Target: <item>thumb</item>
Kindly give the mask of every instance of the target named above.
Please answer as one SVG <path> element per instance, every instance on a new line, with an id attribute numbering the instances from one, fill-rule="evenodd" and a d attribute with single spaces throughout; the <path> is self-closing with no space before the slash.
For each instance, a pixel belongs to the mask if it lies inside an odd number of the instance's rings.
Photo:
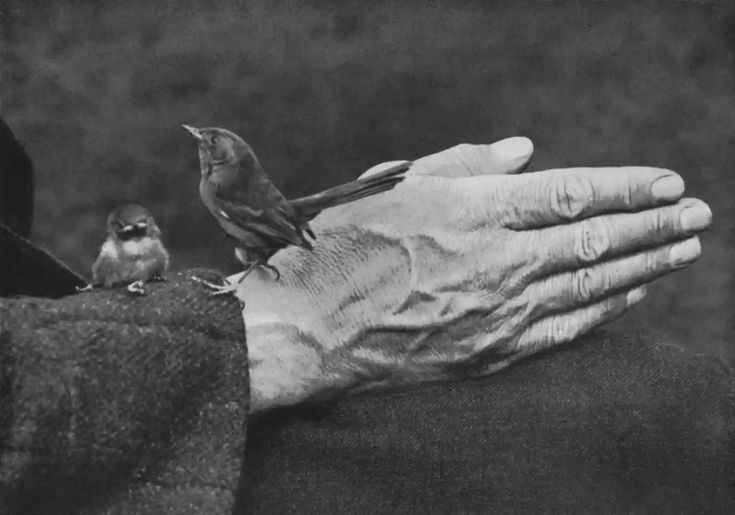
<path id="1" fill-rule="evenodd" d="M 511 137 L 489 144 L 478 145 L 466 144 L 461 144 L 441 152 L 424 157 L 415 161 L 412 171 L 417 174 L 436 175 L 451 177 L 461 177 L 483 175 L 494 175 L 516 173 L 523 171 L 527 166 L 531 158 L 534 148 L 530 139 L 523 137 Z"/>
<path id="2" fill-rule="evenodd" d="M 478 145 L 466 144 L 460 144 L 446 150 L 415 160 L 408 174 L 452 177 L 463 177 L 481 175 L 492 175 L 520 173 L 527 168 L 534 150 L 533 144 L 530 139 L 523 137 L 510 137 L 491 144 Z M 361 178 L 380 172 L 404 161 L 391 161 L 375 165 L 362 174 Z"/>

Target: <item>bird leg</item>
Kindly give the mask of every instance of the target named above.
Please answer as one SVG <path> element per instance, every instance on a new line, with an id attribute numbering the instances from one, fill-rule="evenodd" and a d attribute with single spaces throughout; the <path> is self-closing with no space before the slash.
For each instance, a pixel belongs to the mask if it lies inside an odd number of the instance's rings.
<path id="1" fill-rule="evenodd" d="M 275 266 L 271 265 L 264 261 L 255 261 L 250 263 L 248 267 L 243 274 L 238 280 L 238 284 L 241 284 L 244 280 L 257 266 L 261 266 L 267 269 L 272 272 L 276 274 L 276 282 L 280 277 L 280 272 Z"/>
<path id="2" fill-rule="evenodd" d="M 257 266 L 262 264 L 262 263 L 258 261 L 253 261 L 255 262 L 250 263 L 248 267 L 244 272 L 242 276 L 238 279 L 237 284 L 241 284 L 244 280 Z"/>
<path id="3" fill-rule="evenodd" d="M 75 287 L 76 291 L 79 292 L 88 292 L 93 290 L 94 288 L 94 286 L 91 282 L 84 287 Z"/>
<path id="4" fill-rule="evenodd" d="M 252 262 L 240 278 L 236 283 L 230 283 L 227 279 L 223 278 L 223 284 L 221 285 L 209 282 L 197 277 L 193 277 L 193 279 L 209 288 L 213 290 L 210 296 L 217 296 L 235 292 L 238 286 L 255 268 L 260 263 L 256 262 Z"/>
<path id="5" fill-rule="evenodd" d="M 219 285 L 205 280 L 198 277 L 193 277 L 194 280 L 213 290 L 211 294 L 213 296 L 217 296 L 235 292 L 237 288 L 252 271 L 260 265 L 276 274 L 276 280 L 280 279 L 280 273 L 276 267 L 265 262 L 261 261 L 254 261 L 249 264 L 240 277 L 235 283 L 230 283 L 227 279 L 223 279 L 223 284 Z"/>
<path id="6" fill-rule="evenodd" d="M 197 282 L 203 285 L 212 290 L 211 296 L 216 296 L 234 292 L 236 289 L 236 285 L 231 283 L 224 278 L 222 279 L 224 284 L 216 284 L 205 280 L 199 277 L 193 276 L 192 279 Z"/>

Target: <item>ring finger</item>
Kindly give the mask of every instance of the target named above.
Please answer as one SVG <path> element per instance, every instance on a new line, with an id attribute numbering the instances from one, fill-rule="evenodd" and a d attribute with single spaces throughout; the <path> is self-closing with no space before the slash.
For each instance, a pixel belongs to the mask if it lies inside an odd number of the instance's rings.
<path id="1" fill-rule="evenodd" d="M 638 286 L 685 266 L 698 258 L 701 252 L 699 240 L 696 236 L 687 240 L 587 267 L 554 275 L 532 283 L 525 291 L 521 301 L 526 303 L 525 316 L 532 321 L 554 313 L 571 311 L 618 293 Z"/>

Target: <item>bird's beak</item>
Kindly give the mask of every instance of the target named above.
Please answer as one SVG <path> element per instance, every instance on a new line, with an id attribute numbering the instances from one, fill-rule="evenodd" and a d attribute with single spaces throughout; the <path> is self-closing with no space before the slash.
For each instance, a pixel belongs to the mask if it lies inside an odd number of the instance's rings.
<path id="1" fill-rule="evenodd" d="M 198 129 L 194 127 L 185 124 L 181 126 L 186 130 L 198 141 L 202 141 L 203 137 Z"/>

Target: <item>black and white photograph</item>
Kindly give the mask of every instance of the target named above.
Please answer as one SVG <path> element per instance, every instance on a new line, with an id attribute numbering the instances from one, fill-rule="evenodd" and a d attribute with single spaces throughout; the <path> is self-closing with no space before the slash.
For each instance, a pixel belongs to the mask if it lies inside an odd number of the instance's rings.
<path id="1" fill-rule="evenodd" d="M 211 515 L 734 514 L 735 505 L 735 3 L 731 0 L 0 0 L 0 515 Z"/>

